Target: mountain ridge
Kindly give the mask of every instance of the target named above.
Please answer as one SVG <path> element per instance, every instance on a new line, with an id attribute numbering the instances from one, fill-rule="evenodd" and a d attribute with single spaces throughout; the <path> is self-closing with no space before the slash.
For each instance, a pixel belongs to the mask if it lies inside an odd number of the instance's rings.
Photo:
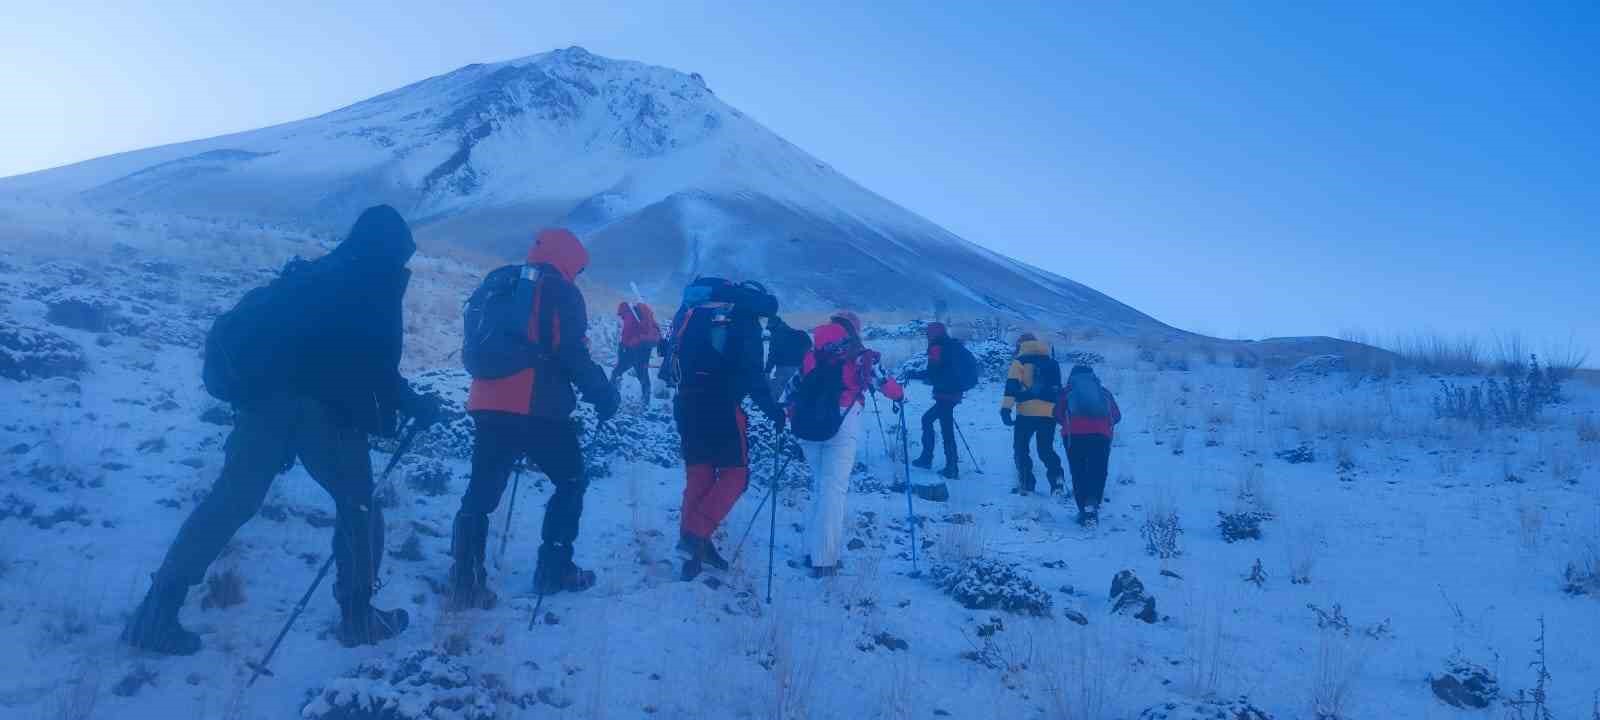
<path id="1" fill-rule="evenodd" d="M 595 253 L 594 280 L 611 285 L 680 286 L 698 273 L 758 277 L 809 306 L 847 305 L 869 310 L 927 312 L 935 306 L 1088 326 L 1127 335 L 1179 332 L 1097 291 L 973 244 L 851 180 L 720 99 L 698 74 L 599 56 L 575 47 L 500 62 L 467 65 L 310 118 L 248 131 L 116 155 L 0 180 L 0 194 L 79 201 L 103 209 L 125 208 L 292 223 L 337 232 L 363 207 L 384 201 L 411 217 L 421 239 L 514 258 L 538 225 L 567 224 L 591 240 Z"/>

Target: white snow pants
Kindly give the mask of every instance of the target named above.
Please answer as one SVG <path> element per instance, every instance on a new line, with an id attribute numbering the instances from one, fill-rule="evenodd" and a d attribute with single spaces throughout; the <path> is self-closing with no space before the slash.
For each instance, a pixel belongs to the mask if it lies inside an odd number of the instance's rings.
<path id="1" fill-rule="evenodd" d="M 842 538 L 851 473 L 856 461 L 857 446 L 862 426 L 863 408 L 858 404 L 849 409 L 843 418 L 838 433 L 828 441 L 799 441 L 812 471 L 816 484 L 809 521 L 806 527 L 805 544 L 813 567 L 833 567 L 837 565 L 842 547 Z"/>

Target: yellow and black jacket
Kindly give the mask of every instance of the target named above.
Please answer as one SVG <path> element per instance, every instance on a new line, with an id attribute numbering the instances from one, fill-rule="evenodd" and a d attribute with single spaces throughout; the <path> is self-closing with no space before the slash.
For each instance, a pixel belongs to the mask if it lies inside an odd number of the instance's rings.
<path id="1" fill-rule="evenodd" d="M 1010 366 L 1001 408 L 1014 409 L 1022 416 L 1041 417 L 1053 417 L 1055 400 L 1060 388 L 1060 370 L 1058 362 L 1052 358 L 1050 345 L 1042 341 L 1032 340 L 1021 343 L 1017 357 Z"/>

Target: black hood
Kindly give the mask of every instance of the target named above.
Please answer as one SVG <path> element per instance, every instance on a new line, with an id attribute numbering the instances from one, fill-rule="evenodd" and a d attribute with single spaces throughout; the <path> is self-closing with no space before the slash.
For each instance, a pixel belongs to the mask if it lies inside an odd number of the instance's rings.
<path id="1" fill-rule="evenodd" d="M 404 266 L 414 254 L 416 248 L 410 228 L 400 214 L 389 205 L 379 205 L 367 209 L 360 215 L 345 240 L 330 254 L 341 258 L 378 261 L 398 267 Z"/>

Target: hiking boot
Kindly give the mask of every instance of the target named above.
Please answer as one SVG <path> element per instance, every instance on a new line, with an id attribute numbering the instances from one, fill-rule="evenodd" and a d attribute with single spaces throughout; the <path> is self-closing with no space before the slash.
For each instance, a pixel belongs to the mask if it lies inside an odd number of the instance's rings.
<path id="1" fill-rule="evenodd" d="M 951 480 L 958 479 L 959 475 L 958 464 L 951 462 L 953 463 L 947 463 L 943 469 L 938 472 L 939 476 Z"/>
<path id="2" fill-rule="evenodd" d="M 578 567 L 570 562 L 565 568 L 558 570 L 535 570 L 535 591 L 541 595 L 549 595 L 564 592 L 582 592 L 594 586 L 597 581 L 595 573 Z"/>
<path id="3" fill-rule="evenodd" d="M 451 567 L 448 606 L 451 610 L 491 609 L 497 605 L 497 595 L 487 587 L 487 575 L 484 558 L 490 519 L 487 515 L 458 513 L 455 518 L 452 535 L 452 551 L 453 563 Z"/>
<path id="4" fill-rule="evenodd" d="M 680 552 L 687 559 L 694 559 L 699 561 L 704 565 L 720 571 L 725 571 L 730 567 L 730 563 L 719 552 L 710 539 L 702 539 L 684 532 L 681 537 L 677 547 Z"/>
<path id="5" fill-rule="evenodd" d="M 341 604 L 341 620 L 337 634 L 340 643 L 348 649 L 364 645 L 374 645 L 397 636 L 409 626 L 409 615 L 404 609 L 380 610 L 372 607 L 369 601 L 362 600 Z"/>
<path id="6" fill-rule="evenodd" d="M 685 560 L 680 573 L 680 579 L 686 582 L 692 581 L 698 577 L 703 571 L 703 562 L 699 557 L 691 556 Z"/>
<path id="7" fill-rule="evenodd" d="M 1087 506 L 1080 509 L 1077 520 L 1078 524 L 1083 527 L 1092 529 L 1098 525 L 1098 506 Z"/>
<path id="8" fill-rule="evenodd" d="M 188 587 L 180 583 L 162 580 L 158 575 L 153 578 L 152 586 L 121 634 L 121 641 L 135 648 L 167 655 L 189 656 L 199 651 L 202 644 L 199 636 L 183 627 L 177 618 L 188 591 Z"/>
<path id="9" fill-rule="evenodd" d="M 911 461 L 911 466 L 922 469 L 932 469 L 932 460 L 931 456 L 920 456 Z"/>
<path id="10" fill-rule="evenodd" d="M 821 567 L 811 566 L 810 573 L 812 578 L 821 579 L 835 576 L 838 571 L 838 566 L 833 566 Z"/>
<path id="11" fill-rule="evenodd" d="M 539 595 L 548 595 L 563 592 L 580 592 L 591 588 L 596 582 L 595 574 L 576 566 L 572 560 L 573 549 L 570 545 L 556 543 L 541 545 L 539 552 L 539 558 L 534 580 L 535 590 Z"/>

